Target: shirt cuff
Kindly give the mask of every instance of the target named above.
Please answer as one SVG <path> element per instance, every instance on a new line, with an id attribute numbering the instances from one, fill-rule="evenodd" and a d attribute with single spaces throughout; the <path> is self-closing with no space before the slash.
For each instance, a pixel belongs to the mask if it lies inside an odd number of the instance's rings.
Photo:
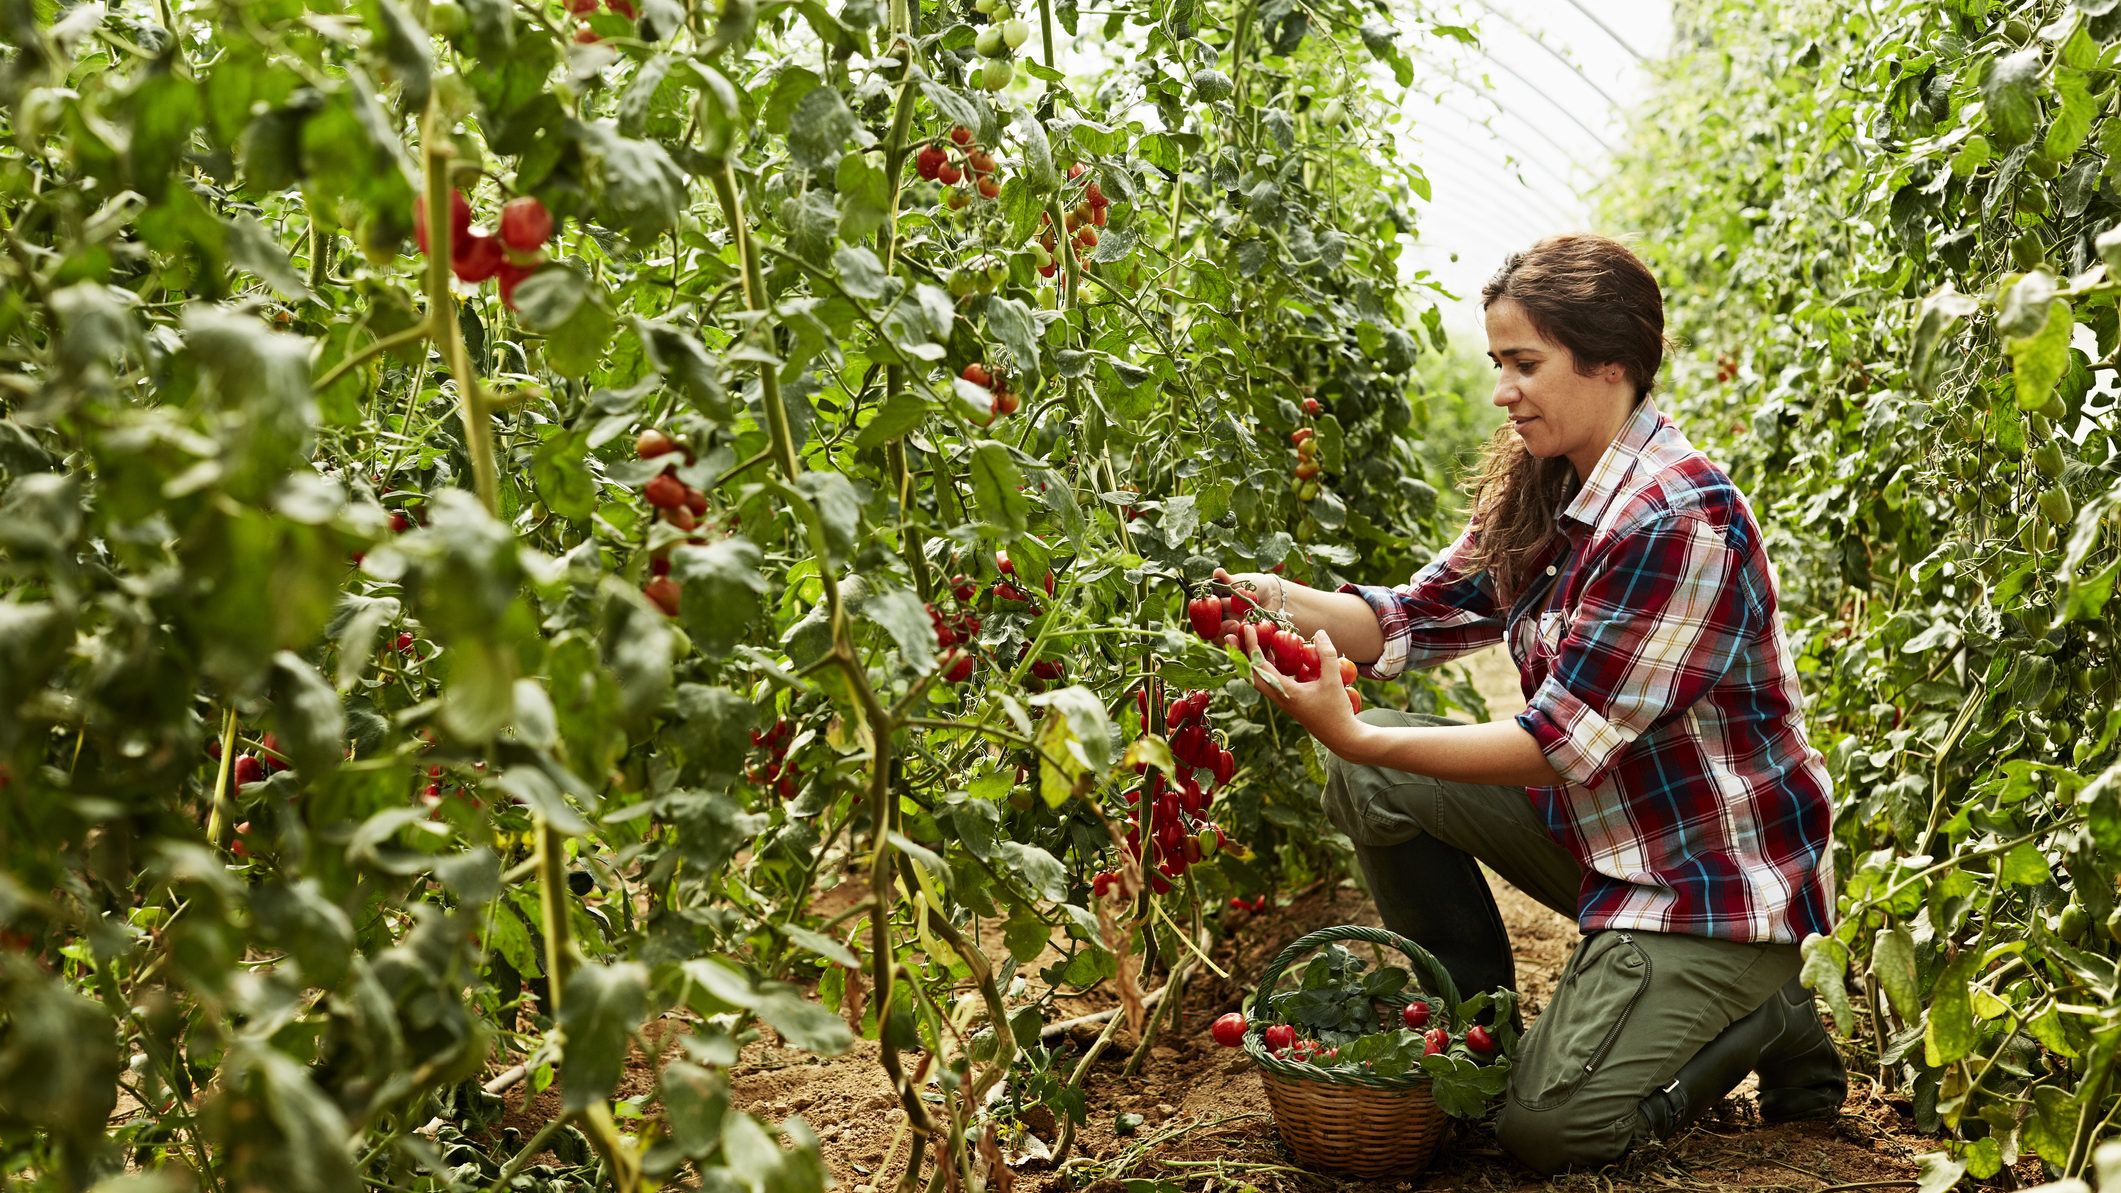
<path id="1" fill-rule="evenodd" d="M 1337 591 L 1357 595 L 1372 607 L 1383 634 L 1383 648 L 1379 658 L 1371 664 L 1358 664 L 1358 674 L 1368 678 L 1386 680 L 1397 677 L 1404 671 L 1409 655 L 1409 636 L 1403 632 L 1395 632 L 1395 627 L 1405 627 L 1405 615 L 1399 604 L 1397 593 L 1389 586 L 1360 585 L 1348 583 L 1341 585 Z"/>
<path id="2" fill-rule="evenodd" d="M 1526 709 L 1516 715 L 1516 722 L 1534 738 L 1557 773 L 1570 784 L 1592 789 L 1602 783 L 1634 737 L 1629 731 L 1603 717 L 1550 675 L 1534 693 Z"/>

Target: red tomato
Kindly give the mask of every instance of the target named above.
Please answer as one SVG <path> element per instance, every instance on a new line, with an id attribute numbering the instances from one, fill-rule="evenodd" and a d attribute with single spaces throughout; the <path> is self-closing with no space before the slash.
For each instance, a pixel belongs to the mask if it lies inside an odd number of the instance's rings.
<path id="1" fill-rule="evenodd" d="M 1293 1026 L 1286 1024 L 1274 1024 L 1265 1029 L 1264 1042 L 1270 1051 L 1278 1052 L 1292 1046 L 1296 1040 L 1296 1033 Z"/>
<path id="2" fill-rule="evenodd" d="M 1426 1026 L 1430 1017 L 1430 1006 L 1424 1001 L 1414 1001 L 1406 1005 L 1402 1011 L 1403 1022 L 1409 1030 L 1422 1031 Z"/>
<path id="3" fill-rule="evenodd" d="M 1238 1047 L 1241 1043 L 1247 1026 L 1245 1016 L 1239 1012 L 1230 1012 L 1219 1017 L 1211 1027 L 1212 1038 L 1220 1045 L 1226 1047 Z"/>
<path id="4" fill-rule="evenodd" d="M 1467 1030 L 1465 1037 L 1468 1047 L 1477 1054 L 1487 1055 L 1493 1053 L 1496 1044 L 1487 1028 L 1480 1025 L 1474 1025 Z"/>
<path id="5" fill-rule="evenodd" d="M 1431 1055 L 1445 1052 L 1449 1046 L 1449 1036 L 1446 1030 L 1441 1027 L 1428 1029 L 1424 1036 L 1425 1046 L 1425 1055 Z"/>

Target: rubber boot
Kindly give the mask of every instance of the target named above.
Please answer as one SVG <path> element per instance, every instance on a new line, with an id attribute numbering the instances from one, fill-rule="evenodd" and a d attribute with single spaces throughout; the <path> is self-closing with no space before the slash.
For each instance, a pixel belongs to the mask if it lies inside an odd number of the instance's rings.
<path id="1" fill-rule="evenodd" d="M 1760 1112 L 1766 1122 L 1783 1122 L 1832 1117 L 1843 1106 L 1847 1091 L 1846 1071 L 1838 1050 L 1818 1018 L 1811 993 L 1794 977 L 1769 1002 L 1783 1005 L 1784 1029 L 1779 1038 L 1762 1053 L 1757 1064 Z"/>
<path id="2" fill-rule="evenodd" d="M 1783 1034 L 1786 1007 L 1779 994 L 1730 1024 L 1683 1065 L 1667 1085 L 1643 1098 L 1637 1107 L 1654 1138 L 1665 1138 L 1713 1107 L 1751 1072 L 1762 1056 Z"/>
<path id="3" fill-rule="evenodd" d="M 1462 997 L 1502 987 L 1514 989 L 1514 959 L 1507 932 L 1477 861 L 1471 855 L 1424 833 L 1394 846 L 1357 845 L 1356 852 L 1363 875 L 1385 927 L 1425 947 L 1450 974 Z"/>

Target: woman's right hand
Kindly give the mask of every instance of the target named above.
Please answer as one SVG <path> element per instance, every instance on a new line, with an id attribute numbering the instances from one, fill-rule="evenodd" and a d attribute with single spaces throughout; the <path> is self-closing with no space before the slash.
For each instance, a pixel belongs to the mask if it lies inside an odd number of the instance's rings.
<path id="1" fill-rule="evenodd" d="M 1270 573 L 1253 572 L 1231 573 L 1218 566 L 1213 573 L 1215 579 L 1240 590 L 1247 590 L 1254 604 L 1269 612 L 1283 612 L 1286 607 L 1287 589 L 1281 576 Z"/>

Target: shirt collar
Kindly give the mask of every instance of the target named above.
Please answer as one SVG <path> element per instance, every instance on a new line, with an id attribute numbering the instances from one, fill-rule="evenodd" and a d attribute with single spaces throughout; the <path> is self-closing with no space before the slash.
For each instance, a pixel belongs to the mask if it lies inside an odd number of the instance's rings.
<path id="1" fill-rule="evenodd" d="M 1643 452 L 1664 421 L 1652 398 L 1645 396 L 1638 403 L 1575 496 L 1560 514 L 1560 518 L 1576 521 L 1587 527 L 1596 527 L 1635 471 Z"/>

